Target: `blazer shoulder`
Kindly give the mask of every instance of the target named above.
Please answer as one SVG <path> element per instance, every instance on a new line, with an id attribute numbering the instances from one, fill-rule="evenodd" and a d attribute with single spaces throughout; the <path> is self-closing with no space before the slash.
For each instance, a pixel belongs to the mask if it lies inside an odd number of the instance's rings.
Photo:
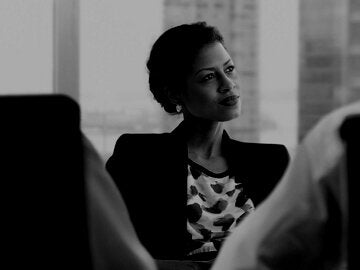
<path id="1" fill-rule="evenodd" d="M 120 136 L 117 140 L 111 157 L 115 158 L 119 156 L 127 156 L 129 157 L 134 155 L 138 157 L 138 153 L 142 153 L 142 155 L 151 154 L 153 155 L 160 152 L 163 149 L 169 148 L 173 143 L 172 136 L 168 133 L 158 133 L 160 134 L 152 133 L 141 133 L 135 134 L 125 133 Z"/>
<path id="2" fill-rule="evenodd" d="M 282 154 L 289 156 L 288 150 L 287 149 L 285 145 L 281 144 L 266 143 L 262 143 L 244 142 L 231 139 L 232 143 L 238 147 L 240 147 L 248 151 L 258 153 L 258 151 L 265 153 L 269 152 L 270 153 L 272 152 Z"/>
<path id="3" fill-rule="evenodd" d="M 120 135 L 115 144 L 112 154 L 106 162 L 106 167 L 109 172 L 115 171 L 119 164 L 127 163 L 129 158 L 132 161 L 145 158 L 149 155 L 153 155 L 159 152 L 158 150 L 166 147 L 166 143 L 169 139 L 169 133 L 163 133 L 159 134 L 153 133 L 146 134 L 146 133 L 127 133 Z"/>
<path id="4" fill-rule="evenodd" d="M 125 147 L 145 145 L 152 145 L 160 143 L 166 141 L 170 138 L 170 134 L 168 133 L 158 133 L 160 134 L 152 133 L 125 133 L 120 136 L 117 140 L 115 145 L 115 149 L 118 147 Z"/>
<path id="5" fill-rule="evenodd" d="M 263 143 L 257 143 L 255 144 L 259 149 L 260 150 L 267 151 L 271 153 L 275 153 L 283 155 L 289 156 L 288 150 L 287 149 L 285 145 L 281 144 Z"/>
<path id="6" fill-rule="evenodd" d="M 281 167 L 285 167 L 289 164 L 290 157 L 289 153 L 285 145 L 281 144 L 266 143 L 262 143 L 244 142 L 235 140 L 231 140 L 232 145 L 231 148 L 231 152 L 233 152 L 233 155 L 241 155 L 243 158 L 248 159 L 249 162 L 255 162 L 253 163 L 264 162 L 270 164 L 277 164 Z"/>

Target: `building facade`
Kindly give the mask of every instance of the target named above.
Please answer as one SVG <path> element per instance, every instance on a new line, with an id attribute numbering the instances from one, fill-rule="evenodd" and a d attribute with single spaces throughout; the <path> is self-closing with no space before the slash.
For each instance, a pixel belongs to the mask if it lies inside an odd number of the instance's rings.
<path id="1" fill-rule="evenodd" d="M 334 0 L 300 0 L 300 23 L 299 27 L 300 31 L 300 48 L 299 87 L 298 98 L 299 106 L 298 118 L 299 127 L 298 137 L 300 141 L 309 130 L 323 115 L 340 106 L 360 98 L 360 1 L 356 0 L 346 0 L 342 1 Z"/>

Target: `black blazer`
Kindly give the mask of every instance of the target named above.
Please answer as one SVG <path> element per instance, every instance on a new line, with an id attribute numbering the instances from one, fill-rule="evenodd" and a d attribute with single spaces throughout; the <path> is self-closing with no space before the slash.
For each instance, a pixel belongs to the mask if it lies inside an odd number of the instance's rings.
<path id="1" fill-rule="evenodd" d="M 160 134 L 124 134 L 117 140 L 113 154 L 106 163 L 106 168 L 112 177 L 120 191 L 126 203 L 130 216 L 140 240 L 155 259 L 182 259 L 185 255 L 185 244 L 191 236 L 187 233 L 186 224 L 187 184 L 187 160 L 188 156 L 186 141 L 184 140 L 182 123 L 173 132 Z M 235 181 L 241 181 L 247 194 L 253 201 L 256 207 L 270 193 L 286 169 L 289 159 L 288 153 L 284 145 L 249 143 L 232 140 L 224 131 L 222 143 L 225 155 L 229 164 L 230 170 L 235 174 Z"/>

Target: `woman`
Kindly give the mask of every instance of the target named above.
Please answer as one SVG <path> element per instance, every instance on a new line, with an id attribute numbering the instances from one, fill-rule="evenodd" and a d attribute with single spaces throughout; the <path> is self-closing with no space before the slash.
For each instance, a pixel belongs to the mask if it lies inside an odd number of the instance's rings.
<path id="1" fill-rule="evenodd" d="M 149 75 L 149 87 L 155 98 L 168 113 L 183 115 L 184 121 L 171 133 L 157 134 L 124 134 L 118 139 L 113 154 L 107 162 L 106 166 L 123 196 L 129 210 L 130 216 L 141 241 L 156 259 L 214 260 L 223 240 L 246 215 L 251 212 L 271 191 L 284 172 L 288 162 L 288 152 L 283 145 L 249 143 L 232 140 L 224 129 L 223 122 L 239 117 L 241 105 L 240 84 L 235 66 L 224 45 L 223 36 L 214 28 L 202 22 L 182 25 L 172 28 L 163 33 L 153 45 L 147 64 Z"/>

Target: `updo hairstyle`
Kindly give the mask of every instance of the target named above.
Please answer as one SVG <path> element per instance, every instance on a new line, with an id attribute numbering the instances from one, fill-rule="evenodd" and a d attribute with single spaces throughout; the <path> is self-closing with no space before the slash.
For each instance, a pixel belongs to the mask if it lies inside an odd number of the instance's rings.
<path id="1" fill-rule="evenodd" d="M 171 114 L 178 114 L 174 101 L 169 99 L 169 93 L 177 97 L 185 86 L 186 78 L 192 70 L 195 59 L 202 48 L 207 45 L 216 42 L 224 43 L 223 38 L 219 31 L 214 27 L 208 25 L 204 21 L 191 24 L 183 24 L 169 29 L 160 36 L 153 45 L 146 65 L 149 76 L 149 87 L 156 101 L 158 101 L 165 111 Z"/>

